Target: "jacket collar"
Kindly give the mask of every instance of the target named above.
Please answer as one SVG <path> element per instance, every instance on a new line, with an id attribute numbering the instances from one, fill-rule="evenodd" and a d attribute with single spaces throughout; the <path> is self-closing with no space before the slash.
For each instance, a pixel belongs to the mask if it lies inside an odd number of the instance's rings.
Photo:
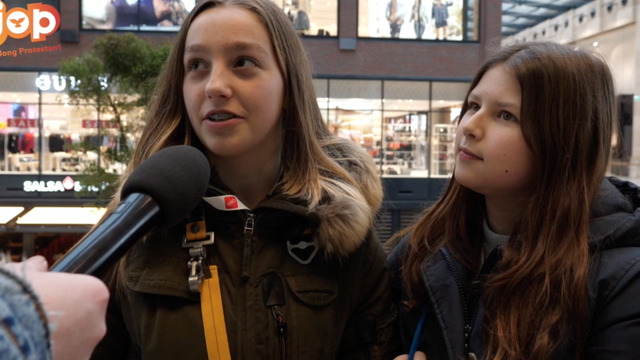
<path id="1" fill-rule="evenodd" d="M 326 196 L 320 204 L 314 208 L 310 208 L 305 199 L 291 197 L 281 193 L 281 188 L 276 186 L 273 192 L 264 199 L 253 212 L 261 212 L 268 209 L 288 213 L 296 218 L 305 220 L 308 225 L 304 232 L 311 230 L 313 238 L 317 243 L 324 256 L 328 258 L 346 258 L 352 253 L 363 243 L 371 229 L 372 223 L 371 209 L 364 199 L 360 201 L 332 196 Z M 205 197 L 215 196 L 234 195 L 231 190 L 215 176 L 212 177 Z M 273 222 L 265 222 L 271 226 Z M 288 226 L 285 222 L 281 226 Z"/>
<path id="2" fill-rule="evenodd" d="M 591 221 L 589 245 L 593 247 L 603 249 L 630 246 L 640 246 L 640 188 L 633 183 L 614 177 L 609 177 L 604 179 L 591 209 Z"/>

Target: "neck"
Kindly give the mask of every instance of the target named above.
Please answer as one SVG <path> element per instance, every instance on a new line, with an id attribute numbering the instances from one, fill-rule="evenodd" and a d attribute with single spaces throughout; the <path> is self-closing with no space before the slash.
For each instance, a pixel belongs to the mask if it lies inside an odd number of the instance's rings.
<path id="1" fill-rule="evenodd" d="M 499 199 L 486 197 L 485 200 L 486 201 L 487 221 L 490 228 L 496 233 L 502 235 L 508 235 L 512 234 L 516 225 L 520 220 L 523 214 L 526 204 L 524 200 L 511 198 Z"/>
<path id="2" fill-rule="evenodd" d="M 273 189 L 279 178 L 281 169 L 281 162 L 279 156 L 275 156 L 267 161 L 261 159 L 258 161 L 240 161 L 236 160 L 232 161 L 215 161 L 216 170 L 222 182 L 228 186 L 245 205 L 252 209 L 256 207 Z"/>

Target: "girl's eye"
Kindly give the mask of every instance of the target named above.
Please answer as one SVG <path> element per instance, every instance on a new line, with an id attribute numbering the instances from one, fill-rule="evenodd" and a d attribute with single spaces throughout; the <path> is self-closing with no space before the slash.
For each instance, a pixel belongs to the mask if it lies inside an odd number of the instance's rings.
<path id="1" fill-rule="evenodd" d="M 203 66 L 203 65 L 202 61 L 198 60 L 191 60 L 186 63 L 185 67 L 187 71 L 195 71 L 200 70 Z"/>
<path id="2" fill-rule="evenodd" d="M 242 57 L 238 59 L 235 64 L 236 67 L 252 67 L 257 66 L 257 62 L 254 60 L 248 57 Z"/>
<path id="3" fill-rule="evenodd" d="M 501 119 L 507 121 L 514 121 L 518 120 L 515 118 L 515 116 L 508 112 L 504 111 L 502 111 L 499 116 L 500 116 Z"/>
<path id="4" fill-rule="evenodd" d="M 468 109 L 472 111 L 477 111 L 481 108 L 480 107 L 477 103 L 471 102 L 468 105 Z"/>

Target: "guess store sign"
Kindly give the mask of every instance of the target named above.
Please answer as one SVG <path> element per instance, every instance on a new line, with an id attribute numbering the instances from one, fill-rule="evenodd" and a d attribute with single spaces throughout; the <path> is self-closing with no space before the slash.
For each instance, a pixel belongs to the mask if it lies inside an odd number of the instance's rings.
<path id="1" fill-rule="evenodd" d="M 7 127 L 12 128 L 37 128 L 38 126 L 38 119 L 33 119 L 13 118 L 8 118 L 7 121 Z"/>
<path id="2" fill-rule="evenodd" d="M 82 120 L 82 128 L 97 129 L 99 123 L 99 127 L 105 129 L 117 129 L 119 125 L 115 122 L 110 121 L 106 120 L 100 120 L 98 123 L 98 120 L 88 120 L 84 119 L 86 120 Z"/>

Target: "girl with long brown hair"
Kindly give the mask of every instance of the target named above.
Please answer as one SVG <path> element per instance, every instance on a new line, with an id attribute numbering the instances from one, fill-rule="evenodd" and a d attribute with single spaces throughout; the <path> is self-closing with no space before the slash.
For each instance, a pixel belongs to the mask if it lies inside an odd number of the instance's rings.
<path id="1" fill-rule="evenodd" d="M 157 231 L 140 241 L 106 277 L 112 296 L 107 319 L 107 335 L 94 352 L 93 359 L 327 359 L 390 359 L 394 353 L 393 328 L 396 312 L 391 300 L 385 254 L 373 231 L 373 221 L 382 200 L 382 187 L 372 159 L 358 144 L 333 136 L 323 120 L 314 90 L 310 62 L 299 37 L 286 14 L 272 0 L 201 0 L 184 21 L 157 85 L 145 127 L 122 182 L 148 158 L 171 145 L 193 146 L 206 156 L 212 173 L 205 197 L 184 222 L 166 231 Z"/>
<path id="2" fill-rule="evenodd" d="M 637 359 L 636 345 L 640 337 L 640 202 L 639 189 L 633 184 L 605 176 L 616 118 L 616 101 L 611 73 L 606 63 L 595 54 L 552 43 L 541 42 L 507 46 L 484 64 L 477 74 L 464 101 L 455 138 L 456 160 L 454 172 L 440 198 L 426 210 L 417 222 L 397 235 L 402 240 L 389 257 L 396 300 L 402 308 L 400 318 L 405 353 L 429 359 Z"/>

